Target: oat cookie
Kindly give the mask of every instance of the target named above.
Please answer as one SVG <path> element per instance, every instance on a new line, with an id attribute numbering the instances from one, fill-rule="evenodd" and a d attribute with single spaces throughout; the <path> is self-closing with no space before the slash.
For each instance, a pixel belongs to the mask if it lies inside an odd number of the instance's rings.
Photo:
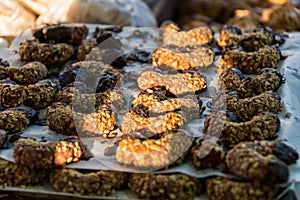
<path id="1" fill-rule="evenodd" d="M 178 48 L 162 47 L 158 49 L 157 49 L 153 52 L 152 61 L 153 65 L 156 66 L 165 65 L 175 70 L 179 71 L 193 69 L 197 69 L 207 67 L 211 65 L 214 61 L 215 54 L 211 48 L 202 46 L 198 46 L 200 47 L 188 48 Z"/>
<path id="2" fill-rule="evenodd" d="M 242 32 L 242 30 L 235 26 L 229 25 L 225 25 L 221 31 L 219 36 L 217 42 L 220 47 L 239 46 L 241 46 L 244 50 L 248 52 L 252 51 L 256 51 L 260 49 L 262 47 L 266 45 L 271 45 L 276 43 L 275 36 L 275 34 L 270 28 L 266 27 L 260 27 L 248 32 Z"/>
<path id="3" fill-rule="evenodd" d="M 200 117 L 200 111 L 202 107 L 202 101 L 198 96 L 194 95 L 188 95 L 182 98 L 178 98 L 174 95 L 169 92 L 164 88 L 158 87 L 160 88 L 151 88 L 144 91 L 139 94 L 132 102 L 132 107 L 141 109 L 148 115 L 154 116 L 157 115 L 169 112 L 177 111 L 181 111 L 188 119 L 195 119 Z"/>
<path id="4" fill-rule="evenodd" d="M 79 44 L 87 37 L 88 33 L 88 28 L 85 26 L 73 26 L 53 25 L 47 25 L 34 31 L 33 36 L 43 43 L 64 43 L 75 44 Z"/>
<path id="5" fill-rule="evenodd" d="M 152 136 L 157 134 L 160 135 L 169 131 L 177 129 L 181 127 L 186 124 L 186 119 L 184 115 L 178 112 L 170 112 L 157 116 L 152 117 L 150 116 L 145 115 L 145 114 L 141 109 L 135 108 L 137 109 L 131 109 L 123 115 L 122 114 L 121 129 L 124 134 L 130 134 L 135 132 L 139 132 L 146 137 Z"/>
<path id="6" fill-rule="evenodd" d="M 207 117 L 204 123 L 203 133 L 208 135 L 217 137 L 223 142 L 226 147 L 231 148 L 239 143 L 244 141 L 265 140 L 274 139 L 278 137 L 278 133 L 280 126 L 280 122 L 279 118 L 275 114 L 266 112 L 261 113 L 255 116 L 249 121 L 239 123 L 237 122 L 231 122 L 223 113 L 217 112 L 212 114 Z"/>
<path id="7" fill-rule="evenodd" d="M 280 156 L 289 163 L 294 162 L 300 157 L 295 150 L 291 148 L 287 148 L 287 149 L 283 151 L 278 147 L 283 144 L 272 141 L 255 141 L 251 142 L 241 143 L 237 145 L 232 149 L 228 153 L 226 157 L 226 165 L 229 171 L 232 173 L 249 181 L 254 181 L 274 183 L 279 183 L 286 182 L 289 177 L 289 170 L 287 164 L 278 158 L 276 154 Z M 289 147 L 288 145 L 284 145 L 285 147 Z"/>
<path id="8" fill-rule="evenodd" d="M 232 67 L 222 72 L 219 77 L 218 84 L 218 90 L 231 90 L 236 92 L 240 98 L 243 98 L 255 96 L 267 91 L 271 91 L 276 92 L 285 81 L 285 77 L 274 69 L 272 68 L 266 68 L 262 69 L 258 75 L 252 78 L 252 77 L 245 78 L 244 74 L 238 69 Z"/>
<path id="9" fill-rule="evenodd" d="M 64 43 L 54 44 L 44 43 L 40 43 L 37 39 L 29 40 L 27 39 L 25 42 L 20 44 L 19 51 L 20 59 L 23 61 L 37 61 L 42 62 L 42 63 L 47 65 L 50 69 L 53 64 L 60 64 L 65 62 L 69 59 L 70 59 L 74 52 L 74 50 L 72 46 L 68 44 Z"/>
<path id="10" fill-rule="evenodd" d="M 116 151 L 116 158 L 119 163 L 125 165 L 132 166 L 143 169 L 154 169 L 166 167 L 173 164 L 177 164 L 183 162 L 187 151 L 189 151 L 192 144 L 192 140 L 191 136 L 184 131 L 180 130 L 167 133 L 159 139 L 146 139 L 130 138 L 132 137 L 121 139 L 118 143 Z"/>
<path id="11" fill-rule="evenodd" d="M 20 165 L 4 160 L 0 159 L 0 184 L 5 186 L 16 187 L 30 187 L 38 185 L 45 183 L 49 180 L 49 171 L 44 169 L 39 169 L 33 168 L 27 167 L 29 166 Z"/>
<path id="12" fill-rule="evenodd" d="M 45 65 L 39 62 L 30 62 L 20 67 L 17 67 L 11 66 L 7 68 L 7 74 L 10 79 L 20 84 L 33 84 L 46 77 L 48 72 L 48 71 Z"/>
<path id="13" fill-rule="evenodd" d="M 253 52 L 247 52 L 242 49 L 243 48 L 237 47 L 231 47 L 227 48 L 223 51 L 221 60 L 220 61 L 224 66 L 225 70 L 231 67 L 234 67 L 240 69 L 243 73 L 250 74 L 259 74 L 263 68 L 272 68 L 276 69 L 278 67 L 278 63 L 281 58 L 281 54 L 280 50 L 276 47 L 272 46 L 264 46 Z"/>
<path id="14" fill-rule="evenodd" d="M 255 182 L 255 183 L 251 182 L 247 182 L 230 179 L 223 177 L 216 177 L 210 178 L 206 181 L 206 191 L 209 199 L 214 200 L 221 200 L 228 199 L 239 200 L 243 199 L 252 200 L 270 200 L 274 199 L 277 191 L 278 191 L 278 187 L 274 184 L 267 184 Z"/>
<path id="15" fill-rule="evenodd" d="M 13 156 L 15 163 L 33 168 L 43 168 L 48 169 L 57 167 L 74 162 L 78 161 L 84 156 L 85 152 L 85 148 L 82 143 L 78 137 L 74 136 L 67 138 L 58 142 L 40 142 L 35 139 L 31 138 L 21 138 L 14 143 L 14 151 Z"/>
<path id="16" fill-rule="evenodd" d="M 200 169 L 207 168 L 217 168 L 221 167 L 222 162 L 225 160 L 225 155 L 226 157 L 227 150 L 221 141 L 216 138 L 212 137 L 202 137 L 204 138 L 199 138 L 195 143 L 191 151 L 191 153 L 193 157 L 193 163 L 195 167 Z"/>
<path id="17" fill-rule="evenodd" d="M 140 89 L 144 90 L 158 86 L 159 87 L 164 87 L 172 93 L 177 96 L 179 96 L 189 94 L 193 94 L 201 92 L 207 89 L 207 83 L 204 77 L 197 71 L 187 71 L 182 73 L 167 75 L 154 71 L 144 71 L 140 76 L 137 81 L 138 81 L 138 85 Z"/>
<path id="18" fill-rule="evenodd" d="M 116 189 L 122 188 L 127 182 L 128 176 L 126 173 L 114 171 L 94 171 L 82 172 L 79 170 L 62 168 L 62 169 L 53 170 L 50 175 L 50 182 L 55 191 L 62 192 L 85 195 L 98 196 L 108 196 L 114 193 Z"/>
<path id="19" fill-rule="evenodd" d="M 67 105 L 62 103 L 57 102 L 53 104 L 47 108 L 46 119 L 47 126 L 52 130 L 56 131 L 58 133 L 66 135 L 75 135 L 78 133 L 77 132 L 73 116 L 73 112 L 70 106 Z"/>
<path id="20" fill-rule="evenodd" d="M 283 108 L 283 104 L 280 97 L 276 93 L 270 92 L 266 92 L 256 96 L 242 99 L 239 98 L 235 92 L 229 91 L 223 91 L 218 93 L 215 97 L 212 98 L 212 104 L 214 109 L 219 110 L 227 110 L 231 112 L 236 116 L 238 120 L 243 122 L 251 120 L 255 115 L 261 112 L 271 112 L 275 114 L 279 114 Z"/>
<path id="21" fill-rule="evenodd" d="M 203 183 L 195 178 L 182 174 L 145 174 L 131 174 L 128 185 L 130 189 L 138 198 L 147 199 L 159 199 L 163 200 L 166 199 L 184 199 L 191 200 L 195 197 L 202 193 L 204 189 Z"/>
<path id="22" fill-rule="evenodd" d="M 214 40 L 214 33 L 212 29 L 208 26 L 202 25 L 204 26 L 199 26 L 188 31 L 179 31 L 179 27 L 173 23 L 165 23 L 162 27 L 162 45 L 165 46 L 169 46 L 167 45 L 174 46 L 183 47 L 192 46 L 203 45 L 212 43 Z"/>

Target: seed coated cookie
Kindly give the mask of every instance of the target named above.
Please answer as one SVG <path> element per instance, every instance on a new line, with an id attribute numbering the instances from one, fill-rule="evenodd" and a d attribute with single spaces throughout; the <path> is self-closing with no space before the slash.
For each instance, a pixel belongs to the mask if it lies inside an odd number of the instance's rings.
<path id="1" fill-rule="evenodd" d="M 222 91 L 217 94 L 212 100 L 212 104 L 215 110 L 227 110 L 231 112 L 235 115 L 238 120 L 243 122 L 251 120 L 255 115 L 261 112 L 271 112 L 275 114 L 279 114 L 282 111 L 283 107 L 281 99 L 276 93 L 270 92 L 266 92 L 256 96 L 247 98 L 240 99 L 235 92 L 227 91 Z"/>
<path id="2" fill-rule="evenodd" d="M 268 153 L 256 150 L 255 146 L 258 146 L 264 143 L 261 140 L 260 143 L 256 143 L 252 148 L 249 145 L 241 143 L 239 144 L 229 151 L 226 157 L 226 165 L 228 170 L 232 173 L 249 181 L 254 181 L 274 183 L 279 183 L 286 182 L 289 178 L 289 170 L 287 165 L 282 161 L 275 156 L 272 152 Z"/>
<path id="3" fill-rule="evenodd" d="M 218 90 L 229 90 L 236 91 L 239 97 L 243 98 L 255 96 L 267 91 L 271 91 L 276 92 L 285 81 L 285 77 L 274 69 L 270 68 L 265 68 L 261 70 L 259 74 L 255 77 L 251 78 L 252 77 L 245 78 L 244 74 L 238 69 L 232 67 L 222 72 L 219 77 L 218 84 Z"/>
<path id="4" fill-rule="evenodd" d="M 223 177 L 215 177 L 213 178 L 209 178 L 206 182 L 206 190 L 208 197 L 212 200 L 222 200 L 226 199 L 239 200 L 270 200 L 274 199 L 277 191 L 278 191 L 278 187 L 274 184 L 268 184 L 255 182 L 249 182 L 241 181 L 230 179 Z"/>
<path id="5" fill-rule="evenodd" d="M 152 61 L 153 65 L 156 66 L 165 65 L 175 70 L 179 71 L 193 69 L 197 69 L 207 67 L 211 65 L 214 61 L 215 54 L 211 48 L 202 46 L 198 46 L 200 47 L 188 48 L 178 48 L 162 47 L 158 49 L 157 49 L 153 52 Z"/>
<path id="6" fill-rule="evenodd" d="M 217 42 L 220 47 L 239 46 L 241 46 L 244 50 L 248 52 L 252 51 L 256 51 L 260 48 L 266 45 L 269 45 L 277 43 L 276 42 L 275 38 L 275 34 L 270 28 L 266 27 L 260 27 L 248 32 L 242 32 L 242 30 L 235 26 L 229 25 L 227 25 L 223 27 L 223 28 L 220 32 Z"/>
<path id="7" fill-rule="evenodd" d="M 192 140 L 191 136 L 184 131 L 180 130 L 176 131 L 170 132 L 158 139 L 141 139 L 129 137 L 130 138 L 124 138 L 119 141 L 116 150 L 116 154 L 115 156 L 118 162 L 118 163 L 129 166 L 132 166 L 143 169 L 154 169 L 167 167 L 175 163 L 178 164 L 178 161 L 183 162 L 187 151 L 189 151 L 192 144 Z"/>
<path id="8" fill-rule="evenodd" d="M 82 172 L 78 170 L 72 169 L 66 169 L 65 168 L 61 169 L 53 170 L 50 175 L 50 182 L 54 190 L 60 192 L 64 192 L 83 195 L 100 196 L 108 196 L 114 194 L 115 190 L 123 187 L 127 182 L 128 176 L 126 173 L 114 171 L 94 171 Z"/>
<path id="9" fill-rule="evenodd" d="M 222 162 L 226 159 L 225 158 L 227 151 L 225 147 L 221 141 L 216 138 L 212 137 L 202 137 L 204 138 L 200 138 L 197 140 L 192 148 L 191 153 L 193 157 L 193 163 L 195 167 L 199 169 L 208 168 L 217 168 L 221 167 Z"/>
<path id="10" fill-rule="evenodd" d="M 191 200 L 203 192 L 204 188 L 203 184 L 195 178 L 188 176 L 184 174 L 146 174 L 143 173 L 139 174 L 131 174 L 128 185 L 130 189 L 138 198 L 145 199 L 159 199 L 163 200 L 168 199 L 182 199 Z"/>
<path id="11" fill-rule="evenodd" d="M 178 31 L 180 30 L 178 26 L 173 23 L 166 23 L 162 25 L 162 33 L 161 37 L 163 46 L 176 46 L 180 47 L 195 46 L 209 44 L 213 42 L 214 40 L 214 33 L 212 29 L 208 26 L 204 25 L 203 26 L 199 26 L 188 31 Z"/>
<path id="12" fill-rule="evenodd" d="M 267 140 L 274 139 L 278 137 L 278 133 L 280 126 L 280 122 L 279 118 L 275 114 L 266 112 L 261 113 L 255 116 L 249 121 L 238 123 L 240 122 L 232 122 L 227 119 L 225 115 L 219 112 L 217 112 L 212 114 L 207 117 L 204 123 L 203 133 L 212 136 L 219 138 L 224 144 L 227 148 L 231 148 L 241 142 L 246 141 L 263 140 Z"/>
<path id="13" fill-rule="evenodd" d="M 138 81 L 138 85 L 140 89 L 144 90 L 155 87 L 164 87 L 172 93 L 177 96 L 189 94 L 193 94 L 201 92 L 207 89 L 207 83 L 205 79 L 199 72 L 193 71 L 187 71 L 182 73 L 167 75 L 154 71 L 144 71 L 140 76 L 137 81 Z"/>
<path id="14" fill-rule="evenodd" d="M 154 135 L 160 135 L 169 131 L 177 129 L 181 127 L 186 123 L 186 119 L 184 115 L 180 113 L 176 112 L 171 112 L 163 114 L 158 116 L 150 117 L 144 114 L 144 112 L 140 109 L 130 109 L 129 111 L 125 113 L 122 117 L 121 126 L 122 133 L 127 134 L 133 133 L 135 132 L 139 132 L 146 137 L 150 137 Z"/>
<path id="15" fill-rule="evenodd" d="M 49 181 L 49 171 L 44 169 L 39 169 L 33 168 L 27 167 L 29 166 L 20 165 L 1 159 L 0 160 L 0 184 L 5 186 L 16 187 L 30 187 L 40 185 Z"/>
<path id="16" fill-rule="evenodd" d="M 60 64 L 65 62 L 70 59 L 74 52 L 74 50 L 72 46 L 68 44 L 64 43 L 55 44 L 45 43 L 40 43 L 37 39 L 29 40 L 27 39 L 26 41 L 20 44 L 19 51 L 20 59 L 23 61 L 37 61 L 42 62 L 42 63 L 47 65 L 50 69 L 52 65 L 56 64 Z"/>
<path id="17" fill-rule="evenodd" d="M 281 54 L 280 50 L 276 47 L 270 46 L 264 46 L 262 47 L 256 51 L 252 52 L 247 52 L 240 48 L 234 47 L 227 48 L 223 51 L 221 60 L 219 61 L 224 65 L 225 69 L 227 69 L 231 67 L 234 67 L 240 69 L 243 73 L 250 74 L 259 74 L 263 68 L 272 68 L 276 69 L 278 67 L 278 63 L 281 58 Z"/>
<path id="18" fill-rule="evenodd" d="M 33 36 L 43 43 L 64 43 L 75 44 L 79 44 L 87 37 L 88 33 L 88 28 L 85 26 L 73 26 L 53 25 L 47 25 L 34 31 Z"/>
<path id="19" fill-rule="evenodd" d="M 40 142 L 35 139 L 31 138 L 21 138 L 14 143 L 14 151 L 13 156 L 15 163 L 33 168 L 43 168 L 48 169 L 57 167 L 74 162 L 78 161 L 84 156 L 85 152 L 85 148 L 81 142 L 78 137 L 70 137 L 65 139 L 58 142 Z"/>

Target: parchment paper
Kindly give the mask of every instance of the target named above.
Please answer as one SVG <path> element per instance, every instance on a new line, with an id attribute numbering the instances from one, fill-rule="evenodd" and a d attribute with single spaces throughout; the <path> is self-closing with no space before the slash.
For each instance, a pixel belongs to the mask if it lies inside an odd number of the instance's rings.
<path id="1" fill-rule="evenodd" d="M 290 33 L 286 42 L 280 47 L 282 54 L 288 57 L 279 63 L 279 71 L 286 75 L 286 83 L 282 85 L 277 93 L 281 96 L 284 106 L 283 112 L 279 115 L 281 122 L 281 126 L 278 139 L 285 139 L 297 148 L 300 154 L 300 85 L 300 33 Z M 82 161 L 68 165 L 67 167 L 85 169 L 106 170 L 117 169 L 128 171 L 135 171 L 132 168 L 119 165 L 113 157 L 107 157 L 103 155 L 104 150 L 111 141 L 101 142 L 98 140 L 89 140 L 89 146 L 95 157 L 87 161 Z M 120 37 L 129 52 L 133 48 L 143 48 L 147 50 L 154 50 L 157 46 L 156 39 L 157 33 L 153 33 L 153 29 L 138 29 L 143 33 L 147 33 L 147 38 L 140 38 L 132 37 L 133 31 L 136 30 L 131 27 L 125 27 L 124 34 Z M 186 162 L 180 165 L 172 167 L 167 170 L 160 170 L 154 173 L 169 173 L 178 172 L 187 174 L 195 177 L 200 178 L 216 175 L 228 176 L 217 170 L 196 170 L 193 166 L 191 159 L 189 157 Z M 23 134 L 23 136 L 32 137 L 39 139 L 43 137 L 49 141 L 56 141 L 62 138 L 63 136 L 54 132 L 43 126 L 30 126 Z M 290 182 L 299 200 L 300 198 L 300 163 L 299 159 L 297 163 L 289 166 L 290 172 Z M 211 88 L 215 86 L 218 78 L 215 64 L 204 71 L 209 82 L 209 90 L 202 94 L 204 103 L 209 100 L 209 96 L 215 92 Z M 11 63 L 21 64 L 16 60 L 17 56 L 13 53 L 12 49 L 16 50 L 20 42 L 24 41 L 24 39 L 31 36 L 26 34 L 13 42 L 10 49 L 4 48 L 0 49 L 0 54 L 5 60 L 5 55 Z M 203 113 L 202 119 L 191 122 L 187 127 L 187 130 L 196 134 L 202 134 L 204 116 L 209 113 Z M 12 161 L 12 149 L 0 150 L 0 157 Z M 137 65 L 125 67 L 125 71 L 134 71 L 138 72 L 143 70 L 143 66 L 138 67 Z M 93 31 L 96 25 L 91 25 L 89 30 Z M 199 199 L 206 199 L 205 195 Z M 216 65 L 219 63 L 216 60 Z M 117 194 L 123 194 L 122 192 Z"/>

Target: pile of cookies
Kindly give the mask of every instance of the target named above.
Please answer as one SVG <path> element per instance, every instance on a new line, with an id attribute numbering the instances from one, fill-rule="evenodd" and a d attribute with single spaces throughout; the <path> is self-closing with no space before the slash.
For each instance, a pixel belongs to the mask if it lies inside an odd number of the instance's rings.
<path id="1" fill-rule="evenodd" d="M 217 40 L 214 39 L 214 33 L 210 27 L 202 26 L 183 32 L 174 23 L 165 23 L 161 28 L 159 34 L 160 46 L 153 52 L 137 50 L 125 54 L 120 40 L 114 37 L 122 31 L 122 26 L 102 29 L 98 28 L 87 38 L 89 30 L 84 26 L 46 26 L 33 32 L 35 39 L 27 40 L 21 44 L 18 52 L 21 60 L 28 62 L 22 67 L 13 67 L 1 59 L 0 66 L 0 106 L 4 109 L 0 113 L 0 143 L 2 148 L 6 148 L 13 143 L 14 149 L 13 155 L 14 163 L 2 160 L 0 164 L 0 184 L 7 186 L 25 187 L 50 183 L 55 191 L 84 195 L 105 196 L 113 194 L 115 190 L 127 188 L 137 197 L 145 199 L 192 199 L 206 191 L 209 199 L 273 199 L 277 194 L 278 185 L 289 180 L 289 165 L 295 163 L 299 157 L 297 150 L 286 142 L 276 140 L 281 125 L 278 115 L 283 109 L 283 103 L 276 93 L 285 81 L 285 76 L 277 71 L 278 63 L 283 57 L 278 47 L 283 43 L 285 38 L 279 37 L 270 28 L 256 28 L 250 31 L 245 31 L 233 26 L 224 26 Z M 89 151 L 81 141 L 80 136 L 95 137 L 114 142 L 106 149 L 105 156 L 112 156 L 115 162 L 123 167 L 147 171 L 147 173 L 131 173 L 102 170 L 85 170 L 65 168 L 68 164 L 91 158 Z M 179 166 L 190 158 L 196 170 L 211 169 L 223 172 L 224 177 L 212 176 L 201 179 L 182 173 L 151 173 L 156 170 L 169 168 L 175 165 Z M 53 142 L 23 137 L 20 133 L 32 124 L 45 125 L 65 138 L 59 141 Z M 212 68 L 216 68 L 214 76 L 219 76 L 216 89 L 216 93 L 208 104 L 204 105 L 202 98 L 206 97 L 210 81 L 205 75 Z M 123 69 L 129 62 L 151 63 L 151 67 L 147 67 L 136 77 L 131 79 L 127 77 Z M 124 93 L 124 86 L 129 79 L 139 92 L 128 99 Z M 199 117 L 204 120 L 203 128 L 196 134 L 189 132 L 187 128 L 192 121 L 200 123 Z M 216 59 L 216 48 L 222 49 L 219 68 L 215 67 Z M 58 74 L 49 73 L 52 69 L 60 69 Z M 45 116 L 41 118 L 42 109 L 46 109 Z M 204 109 L 209 112 L 208 116 L 203 114 Z"/>

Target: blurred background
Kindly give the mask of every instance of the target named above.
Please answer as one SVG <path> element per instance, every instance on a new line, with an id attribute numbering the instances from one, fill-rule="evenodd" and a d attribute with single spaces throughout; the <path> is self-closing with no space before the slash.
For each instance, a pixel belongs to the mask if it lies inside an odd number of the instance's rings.
<path id="1" fill-rule="evenodd" d="M 189 29 L 204 24 L 210 25 L 216 32 L 225 24 L 232 24 L 238 26 L 243 29 L 249 29 L 259 26 L 269 26 L 277 32 L 294 31 L 299 31 L 300 27 L 300 21 L 299 0 L 195 0 L 67 0 L 2 0 L 0 3 L 0 36 L 10 36 L 14 37 L 18 35 L 27 28 L 36 26 L 41 24 L 72 23 L 120 24 L 132 26 L 160 26 L 163 21 L 167 20 L 171 20 L 179 24 L 182 29 Z"/>

